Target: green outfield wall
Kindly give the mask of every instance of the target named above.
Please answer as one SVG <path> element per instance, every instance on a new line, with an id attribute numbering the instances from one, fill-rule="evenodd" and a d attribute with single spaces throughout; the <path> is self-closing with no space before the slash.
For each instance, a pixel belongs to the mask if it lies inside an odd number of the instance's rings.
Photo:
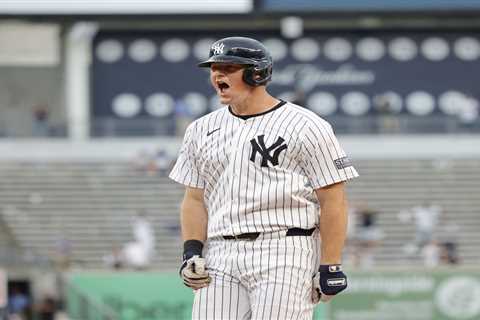
<path id="1" fill-rule="evenodd" d="M 480 320 L 480 270 L 450 269 L 431 271 L 390 271 L 370 273 L 363 273 L 351 272 L 348 291 L 333 300 L 328 309 L 328 320 L 476 320 Z"/>
<path id="2" fill-rule="evenodd" d="M 314 320 L 480 320 L 480 270 L 449 269 L 434 271 L 402 271 L 394 270 L 379 272 L 349 272 L 349 289 L 328 304 L 321 304 L 315 311 Z M 68 289 L 67 304 L 70 317 L 75 320 L 181 320 L 190 318 L 193 295 L 190 289 L 184 286 L 176 273 L 134 272 L 105 273 L 93 272 L 71 273 Z"/>

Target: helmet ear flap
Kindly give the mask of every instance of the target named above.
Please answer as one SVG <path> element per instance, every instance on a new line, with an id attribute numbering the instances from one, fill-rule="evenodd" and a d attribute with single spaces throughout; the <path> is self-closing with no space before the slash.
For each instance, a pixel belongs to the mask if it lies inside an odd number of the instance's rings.
<path id="1" fill-rule="evenodd" d="M 257 66 L 251 66 L 244 69 L 243 78 L 244 82 L 251 86 L 256 86 L 265 85 L 271 78 L 272 71 L 272 67 L 270 66 L 265 66 L 264 68 L 260 68 Z"/>
<path id="2" fill-rule="evenodd" d="M 258 86 L 256 79 L 255 81 L 256 69 L 255 71 L 255 66 L 250 66 L 246 68 L 245 67 L 243 74 L 243 81 L 249 85 L 252 86 Z"/>

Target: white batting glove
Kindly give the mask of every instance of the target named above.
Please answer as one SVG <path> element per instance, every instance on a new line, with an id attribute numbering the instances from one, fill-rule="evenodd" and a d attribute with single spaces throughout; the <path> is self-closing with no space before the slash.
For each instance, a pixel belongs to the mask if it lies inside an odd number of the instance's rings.
<path id="1" fill-rule="evenodd" d="M 312 303 L 316 304 L 320 302 L 327 302 L 331 300 L 334 296 L 347 288 L 347 276 L 343 273 L 341 265 L 321 265 L 319 271 L 315 275 L 313 279 L 312 292 L 311 299 Z"/>
<path id="2" fill-rule="evenodd" d="M 195 255 L 190 258 L 184 261 L 180 270 L 180 274 L 182 278 L 185 285 L 195 290 L 208 286 L 211 280 L 210 276 L 206 270 L 205 263 L 205 259 L 198 255 Z"/>

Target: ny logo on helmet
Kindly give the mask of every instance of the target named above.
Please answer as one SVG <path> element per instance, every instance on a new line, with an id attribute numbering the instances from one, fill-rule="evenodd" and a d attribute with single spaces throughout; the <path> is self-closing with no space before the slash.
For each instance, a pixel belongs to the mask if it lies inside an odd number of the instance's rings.
<path id="1" fill-rule="evenodd" d="M 268 149 L 265 145 L 264 139 L 264 135 L 261 135 L 254 139 L 251 140 L 252 150 L 250 161 L 255 162 L 257 151 L 262 156 L 261 167 L 269 167 L 267 162 L 271 162 L 272 166 L 277 166 L 279 163 L 279 157 L 281 152 L 287 149 L 287 145 L 283 143 L 285 141 L 282 137 L 278 137 L 275 143 L 273 143 Z M 273 156 L 269 153 L 273 151 Z"/>
<path id="2" fill-rule="evenodd" d="M 212 46 L 212 50 L 215 55 L 221 54 L 223 53 L 224 45 L 223 43 L 217 43 Z"/>

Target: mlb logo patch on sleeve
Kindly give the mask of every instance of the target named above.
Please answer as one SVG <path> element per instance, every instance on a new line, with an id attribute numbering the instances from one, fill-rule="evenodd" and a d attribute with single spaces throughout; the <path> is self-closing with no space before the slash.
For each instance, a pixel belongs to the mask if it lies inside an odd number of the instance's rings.
<path id="1" fill-rule="evenodd" d="M 352 166 L 350 159 L 346 156 L 335 160 L 334 161 L 336 168 L 340 170 L 340 169 L 344 169 L 348 167 Z"/>

